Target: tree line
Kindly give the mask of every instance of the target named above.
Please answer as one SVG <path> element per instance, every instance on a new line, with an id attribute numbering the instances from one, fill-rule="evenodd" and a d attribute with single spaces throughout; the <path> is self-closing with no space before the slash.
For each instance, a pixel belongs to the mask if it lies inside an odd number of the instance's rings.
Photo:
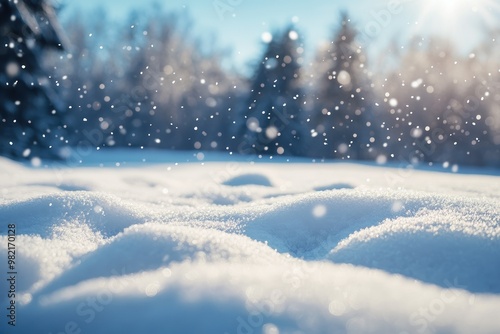
<path id="1" fill-rule="evenodd" d="M 218 150 L 244 154 L 305 156 L 317 159 L 344 159 L 392 161 L 456 164 L 500 167 L 500 68 L 498 58 L 497 32 L 491 32 L 485 42 L 469 53 L 458 50 L 449 42 L 438 37 L 414 38 L 403 51 L 396 47 L 377 59 L 371 59 L 359 41 L 357 28 L 346 13 L 341 14 L 329 41 L 317 49 L 315 57 L 310 57 L 297 27 L 290 25 L 274 33 L 263 44 L 263 53 L 257 59 L 252 76 L 247 77 L 220 65 L 227 55 L 216 47 L 214 41 L 197 38 L 190 33 L 188 17 L 176 14 L 165 14 L 158 8 L 149 11 L 132 13 L 127 20 L 118 26 L 103 18 L 105 12 L 95 16 L 101 18 L 93 22 L 74 16 L 64 28 L 71 43 L 67 53 L 49 52 L 43 63 L 65 107 L 59 114 L 64 146 L 74 147 L 91 138 L 95 147 L 125 147 L 191 150 Z M 388 70 L 377 69 L 377 63 L 394 65 Z"/>

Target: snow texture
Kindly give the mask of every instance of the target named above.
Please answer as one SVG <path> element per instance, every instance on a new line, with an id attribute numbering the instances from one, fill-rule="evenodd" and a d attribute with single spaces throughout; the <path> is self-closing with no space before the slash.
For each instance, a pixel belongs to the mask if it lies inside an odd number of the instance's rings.
<path id="1" fill-rule="evenodd" d="M 182 163 L 181 154 L 164 157 L 165 163 L 126 163 L 126 157 L 107 152 L 94 159 L 119 163 L 121 167 L 95 167 L 90 161 L 86 167 L 68 168 L 52 165 L 45 168 L 31 168 L 1 158 L 0 203 L 0 259 L 7 258 L 7 224 L 16 224 L 18 321 L 15 329 L 7 325 L 4 317 L 0 324 L 1 333 L 406 333 L 499 333 L 500 299 L 500 178 L 493 175 L 457 174 L 342 163 L 314 164 L 277 162 L 267 163 L 229 162 L 217 156 L 204 155 L 210 161 Z M 130 161 L 160 160 L 157 153 L 140 152 L 128 157 Z M 2 293 L 0 301 L 5 314 L 6 294 Z M 7 272 L 7 262 L 0 262 L 0 272 Z"/>

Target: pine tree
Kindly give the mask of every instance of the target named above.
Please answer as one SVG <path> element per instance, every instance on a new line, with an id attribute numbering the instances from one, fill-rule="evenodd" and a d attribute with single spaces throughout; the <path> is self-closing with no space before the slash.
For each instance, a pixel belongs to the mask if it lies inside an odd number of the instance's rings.
<path id="1" fill-rule="evenodd" d="M 298 155 L 303 154 L 303 138 L 306 130 L 302 119 L 303 97 L 303 92 L 300 81 L 301 57 L 301 50 L 298 33 L 291 26 L 280 35 L 269 42 L 263 58 L 252 80 L 251 91 L 246 106 L 244 122 L 240 127 L 238 136 L 239 144 L 237 149 L 241 153 L 278 155 Z"/>
<path id="2" fill-rule="evenodd" d="M 41 62 L 42 50 L 51 48 L 62 49 L 55 17 L 54 10 L 47 1 L 0 0 L 0 154 L 14 158 L 23 158 L 40 157 L 55 158 L 60 156 L 59 150 L 64 144 L 63 129 L 59 121 L 63 107 L 51 86 L 48 78 L 42 69 Z"/>
<path id="3" fill-rule="evenodd" d="M 311 132 L 313 136 L 311 154 L 327 158 L 363 158 L 366 151 L 365 147 L 369 143 L 373 133 L 367 126 L 368 122 L 368 103 L 370 95 L 369 75 L 365 67 L 366 58 L 356 40 L 357 34 L 347 14 L 343 13 L 341 17 L 341 26 L 329 44 L 320 50 L 315 64 L 316 80 L 314 84 L 315 95 L 315 105 L 312 117 L 313 128 Z"/>

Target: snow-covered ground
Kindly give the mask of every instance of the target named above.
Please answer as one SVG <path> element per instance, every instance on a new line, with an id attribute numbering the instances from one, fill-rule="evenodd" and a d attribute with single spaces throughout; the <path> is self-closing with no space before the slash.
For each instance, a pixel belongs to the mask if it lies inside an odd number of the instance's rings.
<path id="1" fill-rule="evenodd" d="M 8 223 L 16 225 L 16 327 L 7 326 L 7 280 L 0 284 L 0 333 L 266 333 L 500 333 L 500 176 L 479 175 L 473 170 L 455 173 L 348 163 L 316 163 L 278 160 L 271 163 L 250 163 L 247 157 L 235 157 L 232 162 L 224 156 L 152 152 L 118 154 L 103 152 L 86 158 L 82 167 L 53 165 L 49 168 L 24 166 L 0 157 L 0 273 L 7 274 Z"/>

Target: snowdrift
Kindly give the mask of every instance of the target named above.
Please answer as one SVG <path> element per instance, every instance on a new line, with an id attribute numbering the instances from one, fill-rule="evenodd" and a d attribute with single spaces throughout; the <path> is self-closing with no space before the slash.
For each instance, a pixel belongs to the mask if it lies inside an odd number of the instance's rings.
<path id="1" fill-rule="evenodd" d="M 7 273 L 7 224 L 16 224 L 16 290 L 17 322 L 14 328 L 3 319 L 0 325 L 1 333 L 408 333 L 499 333 L 500 325 L 497 316 L 500 304 L 500 179 L 494 175 L 457 174 L 339 163 L 324 164 L 279 162 L 267 163 L 230 162 L 222 160 L 180 163 L 171 158 L 160 164 L 126 164 L 121 156 L 116 166 L 68 168 L 52 165 L 45 168 L 30 168 L 0 158 L 2 197 L 0 203 L 0 271 Z M 0 299 L 4 313 L 9 302 L 4 286 Z"/>

